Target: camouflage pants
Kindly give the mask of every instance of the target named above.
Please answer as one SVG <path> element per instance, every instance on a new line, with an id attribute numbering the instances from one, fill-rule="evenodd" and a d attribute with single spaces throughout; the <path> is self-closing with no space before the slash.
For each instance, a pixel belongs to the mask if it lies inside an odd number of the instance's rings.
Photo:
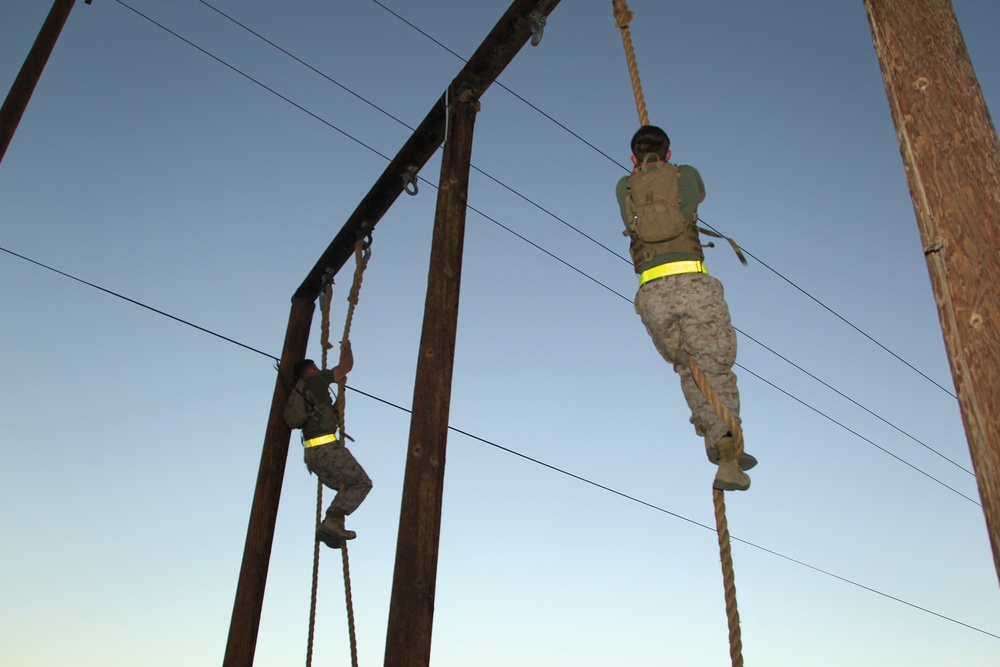
<path id="1" fill-rule="evenodd" d="M 362 502 L 372 488 L 372 481 L 348 449 L 339 442 L 304 449 L 304 457 L 307 468 L 319 478 L 323 484 L 336 492 L 336 495 L 326 512 L 341 512 L 346 515 L 351 514 Z"/>
<path id="2" fill-rule="evenodd" d="M 672 365 L 680 377 L 682 390 L 692 414 L 691 421 L 697 434 L 705 438 L 706 447 L 713 446 L 730 430 L 706 400 L 694 380 L 685 359 L 691 356 L 704 372 L 716 394 L 738 421 L 740 403 L 736 377 L 732 370 L 736 357 L 736 338 L 721 282 L 705 273 L 690 273 L 669 276 L 646 283 L 637 291 L 635 308 L 661 356 Z"/>

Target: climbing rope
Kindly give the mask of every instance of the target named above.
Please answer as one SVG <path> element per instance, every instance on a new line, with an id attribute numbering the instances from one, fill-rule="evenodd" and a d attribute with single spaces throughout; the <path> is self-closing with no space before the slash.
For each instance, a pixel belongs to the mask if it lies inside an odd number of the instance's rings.
<path id="1" fill-rule="evenodd" d="M 724 589 L 729 632 L 730 654 L 733 667 L 743 667 L 742 646 L 735 587 L 735 578 L 723 491 L 713 488 L 713 499 L 723 575 Z M 642 89 L 629 27 L 634 15 L 627 5 L 626 0 L 612 0 L 616 27 L 620 29 L 639 119 L 642 126 L 650 125 L 649 118 Z M 695 381 L 710 405 L 728 426 L 735 443 L 735 460 L 739 461 L 744 449 L 742 430 L 738 422 L 715 393 L 703 371 L 693 359 L 688 357 L 688 365 Z M 730 240 L 735 250 L 737 245 Z"/>
<path id="2" fill-rule="evenodd" d="M 724 492 L 713 488 L 713 498 L 723 577 L 729 635 L 730 654 L 732 667 L 743 667 L 742 646 L 740 623 L 736 599 L 735 578 L 725 506 Z"/>
<path id="3" fill-rule="evenodd" d="M 348 616 L 348 626 L 352 663 L 352 667 L 358 667 L 358 660 L 357 643 L 352 602 L 352 595 L 347 540 L 341 540 L 341 548 L 344 580 L 345 584 L 345 594 Z"/>
<path id="4" fill-rule="evenodd" d="M 616 25 L 620 30 L 626 55 L 626 59 L 632 85 L 641 126 L 649 125 L 649 118 L 640 82 L 638 68 L 631 37 L 629 25 L 633 19 L 633 12 L 628 8 L 626 0 L 613 0 L 613 6 Z"/>
<path id="5" fill-rule="evenodd" d="M 358 300 L 364 271 L 370 256 L 371 235 L 358 241 L 355 247 L 356 266 L 351 289 L 348 298 L 349 305 L 341 345 L 348 344 L 354 313 Z M 342 555 L 345 596 L 352 663 L 352 667 L 358 667 L 357 642 L 353 606 L 347 540 L 341 540 L 340 550 Z M 328 350 L 334 346 L 330 341 L 330 309 L 333 292 L 332 275 L 325 275 L 324 280 L 325 286 L 320 296 L 321 316 L 321 362 L 323 371 L 328 368 Z M 312 584 L 306 663 L 306 667 L 311 667 L 315 632 L 315 622 L 317 602 L 320 549 L 320 541 L 318 537 L 314 540 Z M 342 377 L 337 381 L 338 389 L 334 407 L 341 439 L 348 438 L 344 427 L 346 378 Z M 323 518 L 323 482 L 318 480 L 315 524 L 318 528 Z"/>
<path id="6" fill-rule="evenodd" d="M 348 307 L 342 339 L 342 344 L 348 344 L 349 342 L 354 313 L 358 301 L 364 273 L 370 256 L 371 235 L 358 241 L 355 247 L 355 270 L 351 289 L 348 296 Z M 338 382 L 338 390 L 334 406 L 340 428 L 342 438 L 348 437 L 344 429 L 345 390 L 346 378 L 342 376 Z M 324 343 L 324 348 L 332 347 L 327 339 Z"/>
<path id="7" fill-rule="evenodd" d="M 306 663 L 306 667 L 311 667 L 315 635 L 315 625 L 318 591 L 318 581 L 320 554 L 320 544 L 318 539 L 315 539 L 313 545 L 314 549 L 313 556 L 312 581 L 308 633 Z M 322 519 L 323 494 L 322 490 L 323 486 L 321 481 L 318 484 L 316 507 L 316 525 L 318 526 Z"/>

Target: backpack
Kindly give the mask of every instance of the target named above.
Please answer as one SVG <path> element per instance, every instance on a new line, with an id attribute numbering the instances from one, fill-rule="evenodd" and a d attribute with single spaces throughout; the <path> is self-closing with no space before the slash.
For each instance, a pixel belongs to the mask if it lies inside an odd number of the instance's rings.
<path id="1" fill-rule="evenodd" d="M 284 410 L 283 414 L 286 424 L 293 429 L 302 427 L 308 419 L 310 412 L 304 394 L 304 386 L 300 388 L 297 383 L 292 391 Z"/>
<path id="2" fill-rule="evenodd" d="M 679 176 L 679 168 L 673 164 L 656 161 L 650 162 L 650 155 L 629 177 L 629 193 L 626 203 L 627 216 L 630 220 L 629 227 L 630 234 L 646 244 L 663 243 L 678 238 L 692 227 L 693 221 L 684 218 L 680 210 L 681 201 L 678 188 Z"/>

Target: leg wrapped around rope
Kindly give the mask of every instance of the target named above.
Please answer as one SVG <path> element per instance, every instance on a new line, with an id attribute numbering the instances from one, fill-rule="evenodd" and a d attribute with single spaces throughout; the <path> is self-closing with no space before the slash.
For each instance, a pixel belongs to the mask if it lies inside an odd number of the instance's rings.
<path id="1" fill-rule="evenodd" d="M 750 477 L 743 471 L 756 465 L 756 459 L 744 453 L 742 429 L 739 422 L 717 396 L 704 373 L 693 358 L 688 358 L 687 363 L 695 382 L 709 404 L 730 429 L 729 434 L 723 437 L 716 443 L 718 470 L 712 487 L 721 491 L 746 490 L 750 488 Z M 710 447 L 708 453 L 709 459 L 714 458 Z"/>

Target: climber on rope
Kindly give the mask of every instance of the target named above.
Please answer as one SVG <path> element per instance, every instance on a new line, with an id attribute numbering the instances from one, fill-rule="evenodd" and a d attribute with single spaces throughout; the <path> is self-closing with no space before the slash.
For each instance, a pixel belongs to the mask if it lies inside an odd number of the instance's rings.
<path id="1" fill-rule="evenodd" d="M 640 282 L 634 306 L 660 354 L 678 373 L 696 433 L 704 438 L 708 460 L 719 467 L 712 486 L 723 491 L 749 489 L 751 479 L 745 472 L 758 463 L 754 457 L 744 453 L 738 463 L 734 460 L 736 444 L 729 427 L 710 405 L 694 380 L 687 358 L 693 358 L 704 373 L 719 398 L 739 424 L 739 396 L 736 377 L 732 370 L 736 356 L 736 338 L 721 282 L 707 273 L 697 222 L 698 204 L 705 199 L 705 186 L 695 167 L 670 164 L 670 139 L 660 127 L 645 125 L 634 134 L 631 142 L 633 173 L 618 180 L 616 193 L 625 227 L 624 235 L 630 237 L 630 252 Z"/>
<path id="2" fill-rule="evenodd" d="M 345 516 L 351 514 L 361 504 L 372 488 L 372 481 L 336 433 L 340 425 L 328 388 L 344 378 L 353 366 L 353 356 L 349 341 L 342 343 L 340 359 L 337 366 L 329 370 L 320 370 L 312 360 L 306 358 L 296 363 L 293 370 L 296 383 L 284 410 L 284 418 L 290 428 L 301 428 L 305 463 L 310 472 L 316 474 L 323 484 L 336 493 L 315 536 L 330 548 L 339 548 L 342 540 L 355 539 L 356 532 L 345 528 Z"/>

